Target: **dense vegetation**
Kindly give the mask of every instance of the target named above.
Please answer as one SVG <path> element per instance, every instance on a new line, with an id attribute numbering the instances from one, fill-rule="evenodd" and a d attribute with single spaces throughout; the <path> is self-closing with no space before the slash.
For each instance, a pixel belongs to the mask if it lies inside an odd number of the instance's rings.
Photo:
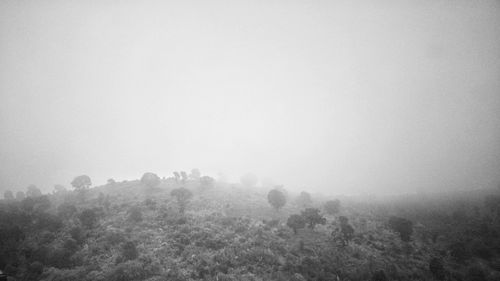
<path id="1" fill-rule="evenodd" d="M 326 198 L 305 192 L 295 195 L 280 187 L 265 190 L 257 187 L 257 178 L 251 174 L 243 176 L 239 185 L 218 182 L 194 169 L 189 173 L 175 172 L 174 177 L 163 179 L 152 173 L 146 173 L 140 180 L 117 182 L 110 178 L 107 185 L 92 188 L 89 176 L 79 176 L 72 182 L 73 192 L 58 184 L 52 194 L 43 195 L 35 185 L 29 186 L 26 193 L 6 191 L 0 206 L 0 269 L 14 280 L 150 280 L 420 280 L 500 280 L 500 196 L 497 191 L 476 191 L 469 194 L 428 198 L 422 195 L 381 201 L 362 202 L 347 198 Z"/>

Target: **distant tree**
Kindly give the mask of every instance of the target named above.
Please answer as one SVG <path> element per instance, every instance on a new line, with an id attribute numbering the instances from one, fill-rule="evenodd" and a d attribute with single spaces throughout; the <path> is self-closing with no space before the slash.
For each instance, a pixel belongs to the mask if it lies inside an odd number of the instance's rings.
<path id="1" fill-rule="evenodd" d="M 129 210 L 128 215 L 128 220 L 132 222 L 140 222 L 143 220 L 143 216 L 141 210 L 137 207 L 133 207 Z"/>
<path id="2" fill-rule="evenodd" d="M 57 184 L 55 185 L 54 186 L 54 194 L 63 194 L 67 192 L 67 190 L 63 185 Z"/>
<path id="3" fill-rule="evenodd" d="M 244 187 L 251 188 L 255 187 L 258 181 L 258 180 L 257 176 L 251 173 L 248 173 L 244 175 L 240 178 L 241 185 L 242 184 Z"/>
<path id="4" fill-rule="evenodd" d="M 388 224 L 391 229 L 399 234 L 402 241 L 407 242 L 409 242 L 412 234 L 413 232 L 413 223 L 410 221 L 404 218 L 393 216 L 389 219 L 389 220 Z"/>
<path id="5" fill-rule="evenodd" d="M 334 215 L 338 213 L 340 209 L 340 201 L 337 199 L 333 200 L 331 200 L 327 201 L 324 205 L 324 209 L 326 212 L 327 213 L 331 215 Z"/>
<path id="6" fill-rule="evenodd" d="M 14 196 L 11 190 L 8 190 L 4 192 L 4 199 L 7 200 L 14 200 Z"/>
<path id="7" fill-rule="evenodd" d="M 21 201 L 25 199 L 26 197 L 24 192 L 23 191 L 20 191 L 16 192 L 16 200 Z"/>
<path id="8" fill-rule="evenodd" d="M 93 227 L 97 221 L 97 215 L 95 211 L 91 209 L 85 209 L 78 217 L 83 226 L 84 226 L 89 229 Z"/>
<path id="9" fill-rule="evenodd" d="M 204 176 L 200 178 L 200 185 L 203 190 L 213 188 L 215 184 L 215 179 L 209 176 Z"/>
<path id="10" fill-rule="evenodd" d="M 272 189 L 268 194 L 268 196 L 267 196 L 269 204 L 277 210 L 278 210 L 283 207 L 286 203 L 286 198 L 284 194 L 280 191 L 276 189 Z"/>
<path id="11" fill-rule="evenodd" d="M 170 192 L 171 196 L 175 197 L 179 206 L 179 210 L 181 214 L 183 214 L 185 210 L 185 208 L 189 202 L 189 201 L 193 195 L 192 195 L 191 191 L 183 187 L 182 187 L 174 189 Z"/>
<path id="12" fill-rule="evenodd" d="M 296 204 L 303 208 L 305 207 L 309 207 L 312 203 L 311 195 L 308 192 L 302 191 L 296 199 Z"/>
<path id="13" fill-rule="evenodd" d="M 51 203 L 48 196 L 46 195 L 41 195 L 43 196 L 38 196 L 40 197 L 33 198 L 34 202 L 34 204 L 33 208 L 35 212 L 44 212 L 51 208 Z"/>
<path id="14" fill-rule="evenodd" d="M 301 216 L 303 217 L 307 224 L 310 229 L 314 229 L 314 227 L 318 224 L 322 224 L 322 225 L 326 224 L 326 218 L 320 215 L 320 210 L 315 208 L 307 208 L 301 212 Z"/>
<path id="15" fill-rule="evenodd" d="M 194 180 L 199 180 L 201 176 L 201 173 L 199 169 L 195 168 L 193 169 L 192 169 L 190 174 L 189 177 L 190 178 Z"/>
<path id="16" fill-rule="evenodd" d="M 86 175 L 82 175 L 75 177 L 71 183 L 71 184 L 75 189 L 79 197 L 82 202 L 85 200 L 86 194 L 92 184 L 90 177 Z"/>
<path id="17" fill-rule="evenodd" d="M 107 185 L 112 186 L 116 184 L 116 181 L 112 178 L 111 178 L 107 180 Z"/>
<path id="18" fill-rule="evenodd" d="M 33 185 L 29 185 L 27 188 L 26 196 L 29 197 L 33 198 L 36 197 L 43 195 L 42 194 L 39 188 L 32 184 Z"/>
<path id="19" fill-rule="evenodd" d="M 182 178 L 181 180 L 184 185 L 186 183 L 188 179 L 188 175 L 187 174 L 185 171 L 181 171 L 181 178 Z"/>
<path id="20" fill-rule="evenodd" d="M 354 235 L 354 228 L 349 224 L 348 219 L 347 217 L 342 216 L 340 217 L 339 218 L 340 224 L 342 237 L 342 241 L 344 245 L 347 245 Z"/>
<path id="21" fill-rule="evenodd" d="M 444 267 L 442 259 L 434 257 L 434 258 L 431 259 L 429 265 L 429 269 L 430 271 L 437 280 L 445 280 L 446 276 L 446 272 Z"/>
<path id="22" fill-rule="evenodd" d="M 105 210 L 105 211 L 109 211 L 110 205 L 111 205 L 110 198 L 109 194 L 107 195 L 106 196 L 104 200 L 103 205 L 103 206 Z"/>
<path id="23" fill-rule="evenodd" d="M 180 172 L 174 171 L 176 172 L 173 172 L 175 180 L 177 181 L 175 182 L 179 182 L 181 177 L 179 173 Z"/>
<path id="24" fill-rule="evenodd" d="M 102 206 L 103 206 L 105 200 L 105 196 L 103 192 L 99 192 L 98 198 L 97 201 L 98 199 L 98 204 Z"/>
<path id="25" fill-rule="evenodd" d="M 290 216 L 287 221 L 287 226 L 293 229 L 295 235 L 296 233 L 297 235 L 297 230 L 305 227 L 306 222 L 302 216 L 297 214 L 294 214 Z"/>
<path id="26" fill-rule="evenodd" d="M 72 217 L 77 212 L 77 208 L 73 205 L 75 204 L 65 203 L 63 203 L 57 207 L 57 213 L 60 218 L 64 219 L 68 219 Z"/>
<path id="27" fill-rule="evenodd" d="M 156 174 L 148 172 L 146 174 L 145 172 L 141 179 L 141 183 L 151 188 L 157 187 L 160 183 L 161 182 L 159 177 Z"/>

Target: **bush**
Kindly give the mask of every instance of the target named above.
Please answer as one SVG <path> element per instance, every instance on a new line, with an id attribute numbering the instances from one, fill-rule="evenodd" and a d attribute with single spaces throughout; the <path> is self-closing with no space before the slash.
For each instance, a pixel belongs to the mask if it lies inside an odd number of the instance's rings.
<path id="1" fill-rule="evenodd" d="M 135 259 L 138 257 L 138 252 L 135 243 L 131 241 L 127 241 L 122 245 L 121 250 L 122 261 L 134 260 Z"/>

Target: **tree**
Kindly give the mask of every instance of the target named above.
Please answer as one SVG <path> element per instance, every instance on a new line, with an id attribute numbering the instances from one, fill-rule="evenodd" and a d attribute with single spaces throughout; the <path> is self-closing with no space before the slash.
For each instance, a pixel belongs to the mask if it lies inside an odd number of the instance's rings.
<path id="1" fill-rule="evenodd" d="M 326 212 L 327 213 L 331 215 L 334 215 L 338 213 L 340 209 L 340 201 L 337 199 L 333 200 L 331 200 L 327 201 L 324 205 L 324 209 Z"/>
<path id="2" fill-rule="evenodd" d="M 354 235 L 354 228 L 349 224 L 348 219 L 347 217 L 342 216 L 340 217 L 339 218 L 340 224 L 342 237 L 342 241 L 344 245 L 347 245 Z"/>
<path id="3" fill-rule="evenodd" d="M 309 228 L 312 229 L 318 224 L 322 224 L 322 225 L 326 224 L 326 218 L 320 215 L 320 210 L 315 208 L 307 208 L 301 212 L 301 215 L 304 219 L 308 225 Z"/>
<path id="4" fill-rule="evenodd" d="M 82 175 L 74 178 L 71 184 L 75 189 L 79 196 L 81 201 L 83 202 L 85 200 L 85 196 L 88 190 L 92 184 L 91 181 L 90 177 L 86 175 Z"/>
<path id="5" fill-rule="evenodd" d="M 286 198 L 284 194 L 280 191 L 276 189 L 272 189 L 268 194 L 268 200 L 269 204 L 277 210 L 278 210 L 283 207 L 286 203 Z"/>
<path id="6" fill-rule="evenodd" d="M 302 191 L 299 195 L 296 200 L 297 205 L 304 208 L 310 206 L 312 203 L 311 195 L 308 192 Z"/>
<path id="7" fill-rule="evenodd" d="M 446 274 L 442 259 L 434 257 L 434 258 L 431 259 L 429 265 L 429 269 L 430 271 L 437 280 L 445 280 Z"/>
<path id="8" fill-rule="evenodd" d="M 63 203 L 57 207 L 57 213 L 60 218 L 64 219 L 68 219 L 72 217 L 77 211 L 76 207 L 72 204 L 68 203 Z"/>
<path id="9" fill-rule="evenodd" d="M 302 216 L 297 214 L 294 214 L 290 216 L 287 221 L 287 226 L 293 229 L 295 235 L 296 233 L 297 235 L 297 230 L 305 227 L 306 222 Z"/>
<path id="10" fill-rule="evenodd" d="M 138 252 L 135 243 L 131 241 L 127 241 L 122 245 L 121 250 L 123 261 L 133 260 L 137 258 L 138 256 Z"/>
<path id="11" fill-rule="evenodd" d="M 42 194 L 39 188 L 32 184 L 33 185 L 29 185 L 27 188 L 26 196 L 32 198 L 41 196 Z"/>
<path id="12" fill-rule="evenodd" d="M 215 179 L 209 176 L 204 176 L 200 178 L 200 185 L 203 190 L 213 188 L 215 184 Z"/>
<path id="13" fill-rule="evenodd" d="M 175 197 L 179 206 L 179 210 L 181 214 L 183 214 L 186 206 L 193 195 L 192 195 L 191 191 L 183 187 L 179 188 L 177 188 L 172 190 L 170 194 L 171 194 L 171 196 Z"/>
<path id="14" fill-rule="evenodd" d="M 140 222 L 143 220 L 143 216 L 141 211 L 138 207 L 134 207 L 130 209 L 128 213 L 128 220 L 134 222 Z"/>
<path id="15" fill-rule="evenodd" d="M 189 177 L 194 180 L 199 180 L 201 176 L 201 173 L 199 169 L 195 168 L 193 169 L 192 169 L 190 174 Z"/>
<path id="16" fill-rule="evenodd" d="M 8 190 L 4 192 L 4 199 L 7 200 L 14 200 L 14 196 L 12 192 L 13 191 Z"/>
<path id="17" fill-rule="evenodd" d="M 83 226 L 84 226 L 87 228 L 92 228 L 97 221 L 97 215 L 94 210 L 90 209 L 85 209 L 78 217 Z"/>
<path id="18" fill-rule="evenodd" d="M 187 181 L 188 179 L 188 176 L 186 172 L 185 171 L 181 171 L 181 175 L 180 173 L 182 179 L 181 180 L 184 185 Z"/>
<path id="19" fill-rule="evenodd" d="M 116 181 L 112 178 L 111 178 L 107 180 L 107 185 L 112 186 L 116 184 Z"/>
<path id="20" fill-rule="evenodd" d="M 410 221 L 404 218 L 393 216 L 389 219 L 389 227 L 395 232 L 399 233 L 401 240 L 408 243 L 413 232 L 413 223 Z"/>
<path id="21" fill-rule="evenodd" d="M 55 185 L 54 186 L 54 194 L 63 194 L 67 192 L 67 190 L 63 185 L 57 184 Z"/>
<path id="22" fill-rule="evenodd" d="M 145 185 L 150 188 L 153 188 L 159 185 L 160 183 L 160 179 L 156 174 L 149 172 L 145 173 L 144 173 L 141 179 L 141 183 Z"/>
<path id="23" fill-rule="evenodd" d="M 251 173 L 248 173 L 244 175 L 240 178 L 241 185 L 242 184 L 244 187 L 251 188 L 255 187 L 258 181 L 258 180 L 257 176 Z"/>
<path id="24" fill-rule="evenodd" d="M 179 182 L 181 177 L 179 173 L 180 172 L 174 171 L 176 172 L 173 172 L 175 179 L 176 182 L 178 183 Z"/>
<path id="25" fill-rule="evenodd" d="M 26 197 L 24 192 L 23 191 L 20 191 L 16 192 L 16 200 L 21 201 L 25 199 Z"/>

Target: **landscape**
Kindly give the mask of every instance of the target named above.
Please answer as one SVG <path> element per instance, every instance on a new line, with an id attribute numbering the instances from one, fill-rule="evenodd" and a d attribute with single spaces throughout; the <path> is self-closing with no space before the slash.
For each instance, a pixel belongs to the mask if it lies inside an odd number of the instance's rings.
<path id="1" fill-rule="evenodd" d="M 109 280 L 114 281 L 137 280 L 252 280 L 374 280 L 500 280 L 500 188 L 428 195 L 412 194 L 367 200 L 360 198 L 331 198 L 306 192 L 289 193 L 284 186 L 260 186 L 254 174 L 243 175 L 238 183 L 221 182 L 194 169 L 190 173 L 176 172 L 171 176 L 161 178 L 153 173 L 146 173 L 139 179 L 118 182 L 110 178 L 105 186 L 92 186 L 91 177 L 84 175 L 76 177 L 69 188 L 57 184 L 52 193 L 44 194 L 33 184 L 24 192 L 6 191 L 0 205 L 0 267 L 10 280 L 38 280 L 47 281 L 80 280 Z"/>

